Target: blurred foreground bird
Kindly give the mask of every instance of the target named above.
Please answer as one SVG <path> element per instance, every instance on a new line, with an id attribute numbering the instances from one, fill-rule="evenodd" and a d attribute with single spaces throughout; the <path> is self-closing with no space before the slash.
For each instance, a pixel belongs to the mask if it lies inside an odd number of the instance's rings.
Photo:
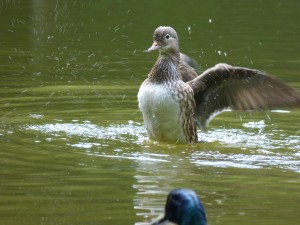
<path id="1" fill-rule="evenodd" d="M 227 64 L 220 63 L 198 75 L 195 69 L 189 65 L 193 63 L 188 56 L 180 53 L 178 36 L 174 28 L 161 26 L 156 29 L 154 33 L 154 43 L 148 50 L 148 52 L 159 50 L 159 54 L 158 58 L 150 72 L 147 79 L 141 84 L 138 94 L 138 98 L 139 108 L 142 113 L 145 126 L 150 139 L 157 141 L 172 143 L 196 143 L 198 140 L 196 127 L 204 129 L 210 120 L 216 115 L 226 109 L 230 108 L 234 110 L 259 110 L 276 108 L 281 107 L 300 107 L 300 93 L 289 86 L 262 71 L 247 68 L 231 66 Z"/>
<path id="2" fill-rule="evenodd" d="M 166 203 L 165 208 L 165 212 L 163 217 L 152 222 L 151 225 L 162 225 L 168 222 L 171 222 L 180 225 L 206 225 L 207 223 L 206 215 L 205 210 L 201 202 L 197 195 L 193 190 L 187 189 L 175 189 L 169 193 Z"/>

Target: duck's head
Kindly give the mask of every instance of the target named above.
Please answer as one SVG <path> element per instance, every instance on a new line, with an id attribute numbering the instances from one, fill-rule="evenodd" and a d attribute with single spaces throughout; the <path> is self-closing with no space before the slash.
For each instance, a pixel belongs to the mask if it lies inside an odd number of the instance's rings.
<path id="1" fill-rule="evenodd" d="M 175 189 L 169 193 L 166 203 L 165 208 L 165 214 L 162 219 L 154 221 L 151 225 L 161 225 L 165 224 L 169 222 L 175 223 L 179 225 L 207 225 L 206 214 L 204 208 L 200 200 L 197 195 L 193 190 L 185 189 Z"/>
<path id="2" fill-rule="evenodd" d="M 164 26 L 160 26 L 154 31 L 153 40 L 154 41 L 152 46 L 147 50 L 148 52 L 156 50 L 160 50 L 160 53 L 164 55 L 177 54 L 179 55 L 179 42 L 178 37 L 176 32 L 172 27 Z"/>

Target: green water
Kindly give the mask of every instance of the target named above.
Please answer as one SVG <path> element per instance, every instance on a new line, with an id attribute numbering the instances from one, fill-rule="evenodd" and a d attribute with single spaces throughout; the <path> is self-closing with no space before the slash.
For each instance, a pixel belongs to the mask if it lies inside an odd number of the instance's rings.
<path id="1" fill-rule="evenodd" d="M 181 187 L 192 188 L 199 194 L 206 208 L 209 224 L 265 224 L 299 224 L 300 206 L 300 109 L 282 109 L 252 114 L 248 113 L 224 112 L 213 120 L 205 133 L 199 131 L 200 144 L 176 146 L 148 142 L 137 105 L 136 96 L 140 85 L 156 60 L 157 53 L 147 54 L 142 52 L 152 44 L 152 33 L 158 25 L 172 25 L 177 31 L 180 39 L 181 51 L 195 58 L 204 70 L 219 62 L 265 70 L 300 91 L 300 28 L 300 4 L 298 0 L 281 1 L 277 0 L 269 1 L 144 1 L 75 1 L 6 0 L 0 2 L 0 217 L 0 224 L 133 224 L 140 225 L 150 221 L 163 211 L 166 195 L 171 189 Z"/>

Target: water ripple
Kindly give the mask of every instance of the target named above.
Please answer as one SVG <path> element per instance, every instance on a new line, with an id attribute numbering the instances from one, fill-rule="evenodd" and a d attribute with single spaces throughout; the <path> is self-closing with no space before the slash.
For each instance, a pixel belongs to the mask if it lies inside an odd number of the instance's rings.
<path id="1" fill-rule="evenodd" d="M 270 166 L 275 166 L 280 168 L 285 169 L 293 170 L 299 172 L 300 170 L 300 162 L 299 158 L 295 155 L 285 155 L 277 153 L 278 154 L 267 152 L 259 155 L 257 154 L 235 154 L 231 153 L 227 154 L 221 153 L 217 151 L 199 152 L 193 153 L 190 159 L 191 163 L 199 165 L 221 167 L 229 167 L 242 168 L 257 169 Z"/>

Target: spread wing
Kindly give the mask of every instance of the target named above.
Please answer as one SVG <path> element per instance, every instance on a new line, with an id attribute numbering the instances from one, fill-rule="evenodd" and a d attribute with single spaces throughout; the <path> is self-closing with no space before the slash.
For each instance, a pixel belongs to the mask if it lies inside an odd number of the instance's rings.
<path id="1" fill-rule="evenodd" d="M 196 116 L 199 127 L 204 128 L 211 118 L 225 109 L 230 108 L 234 110 L 259 110 L 276 108 L 281 107 L 293 107 L 300 106 L 300 93 L 289 86 L 269 75 L 261 71 L 240 67 L 236 67 L 225 64 L 218 64 L 214 67 L 210 68 L 194 79 L 187 83 L 193 88 L 196 101 Z"/>

